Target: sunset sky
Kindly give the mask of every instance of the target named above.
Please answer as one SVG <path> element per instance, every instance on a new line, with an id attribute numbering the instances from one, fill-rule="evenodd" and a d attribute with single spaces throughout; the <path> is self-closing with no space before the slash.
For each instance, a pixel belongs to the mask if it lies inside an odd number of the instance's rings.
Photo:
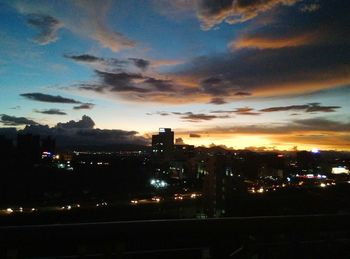
<path id="1" fill-rule="evenodd" d="M 181 138 L 186 144 L 203 145 L 217 144 L 235 148 L 260 147 L 288 150 L 296 147 L 308 150 L 314 147 L 321 149 L 350 150 L 350 1 L 332 0 L 133 0 L 99 1 L 87 0 L 33 1 L 0 0 L 0 127 L 5 128 L 17 128 L 40 134 L 63 134 L 73 140 L 107 143 L 147 143 L 150 135 L 158 131 L 159 127 L 171 127 L 175 132 L 175 138 Z"/>

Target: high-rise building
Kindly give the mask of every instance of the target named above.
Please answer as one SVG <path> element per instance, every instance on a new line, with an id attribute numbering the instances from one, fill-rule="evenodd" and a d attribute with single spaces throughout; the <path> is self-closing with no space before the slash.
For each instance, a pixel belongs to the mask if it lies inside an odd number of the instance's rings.
<path id="1" fill-rule="evenodd" d="M 167 155 L 171 153 L 173 151 L 174 147 L 174 132 L 169 128 L 160 128 L 158 134 L 156 135 L 152 135 L 152 150 L 155 155 Z"/>
<path id="2" fill-rule="evenodd" d="M 209 156 L 207 163 L 207 172 L 204 178 L 203 186 L 204 204 L 207 215 L 211 217 L 225 215 L 228 201 L 232 196 L 233 186 L 233 177 L 232 168 L 229 166 L 227 156 L 220 154 Z"/>

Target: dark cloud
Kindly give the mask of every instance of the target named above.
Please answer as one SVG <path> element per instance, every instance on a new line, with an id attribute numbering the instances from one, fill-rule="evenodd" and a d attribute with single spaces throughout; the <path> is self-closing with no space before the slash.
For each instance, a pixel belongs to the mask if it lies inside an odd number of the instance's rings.
<path id="1" fill-rule="evenodd" d="M 80 62 L 88 62 L 86 63 L 93 62 L 100 62 L 105 60 L 102 58 L 87 54 L 82 54 L 80 55 L 64 55 L 65 58 L 67 58 Z"/>
<path id="2" fill-rule="evenodd" d="M 173 86 L 172 81 L 168 80 L 157 79 L 153 78 L 147 78 L 143 83 L 147 85 L 147 84 L 154 88 L 155 90 L 162 91 L 173 91 Z"/>
<path id="3" fill-rule="evenodd" d="M 39 30 L 39 34 L 34 38 L 34 41 L 42 45 L 44 45 L 48 44 L 57 40 L 56 32 L 62 25 L 62 23 L 56 19 L 51 16 L 47 15 L 37 14 L 32 14 L 28 15 L 27 23 L 31 26 L 32 26 Z"/>
<path id="4" fill-rule="evenodd" d="M 159 79 L 143 75 L 138 73 L 120 72 L 107 72 L 103 71 L 95 70 L 100 82 L 95 84 L 81 84 L 79 88 L 86 90 L 91 90 L 99 92 L 109 91 L 112 92 L 126 92 L 138 94 L 147 94 L 152 95 L 156 93 L 174 92 L 174 86 L 172 80 L 167 80 Z M 148 97 L 148 95 L 144 95 L 143 97 Z M 140 98 L 143 96 L 139 96 Z"/>
<path id="5" fill-rule="evenodd" d="M 215 76 L 211 77 L 208 77 L 201 81 L 201 87 L 203 91 L 203 92 L 208 93 L 211 95 L 218 96 L 224 96 L 228 94 L 227 89 L 228 88 L 230 88 L 224 80 Z"/>
<path id="6" fill-rule="evenodd" d="M 158 112 L 156 113 L 162 116 L 169 116 L 170 114 L 166 112 Z"/>
<path id="7" fill-rule="evenodd" d="M 218 118 L 218 116 L 205 114 L 197 114 L 189 113 L 189 114 L 181 116 L 181 119 L 192 122 L 196 122 L 212 120 Z"/>
<path id="8" fill-rule="evenodd" d="M 95 106 L 94 105 L 93 103 L 83 103 L 83 104 L 76 106 L 75 106 L 72 108 L 76 110 L 87 109 L 91 109 Z"/>
<path id="9" fill-rule="evenodd" d="M 192 138 L 200 138 L 201 136 L 201 135 L 193 133 L 189 134 L 189 137 Z"/>
<path id="10" fill-rule="evenodd" d="M 78 85 L 79 89 L 83 90 L 92 91 L 96 92 L 103 93 L 106 88 L 108 89 L 105 85 L 99 84 L 82 83 Z"/>
<path id="11" fill-rule="evenodd" d="M 238 108 L 233 111 L 235 113 L 239 115 L 260 115 L 260 113 L 256 112 L 255 112 L 253 108 L 245 107 L 241 107 L 243 108 Z"/>
<path id="12" fill-rule="evenodd" d="M 60 147 L 78 148 L 81 146 L 89 146 L 93 147 L 98 146 L 104 148 L 111 145 L 130 144 L 144 145 L 148 144 L 149 140 L 141 136 L 138 136 L 136 131 L 126 131 L 117 129 L 113 130 L 99 129 L 94 128 L 95 123 L 89 116 L 84 115 L 81 120 L 75 121 L 71 121 L 64 123 L 58 123 L 55 127 L 50 127 L 46 125 L 33 125 L 27 126 L 19 132 L 25 134 L 32 134 L 39 135 L 43 137 L 48 136 L 53 136 L 56 140 L 56 144 Z"/>
<path id="13" fill-rule="evenodd" d="M 77 104 L 82 103 L 73 99 L 67 98 L 57 95 L 57 96 L 39 93 L 25 93 L 19 95 L 22 96 L 26 98 L 31 100 L 43 102 L 58 103 L 62 103 Z"/>
<path id="14" fill-rule="evenodd" d="M 335 112 L 337 108 L 338 109 L 342 107 L 338 106 L 324 106 L 314 105 L 310 105 L 306 110 L 306 112 Z"/>
<path id="15" fill-rule="evenodd" d="M 149 60 L 147 60 L 139 58 L 129 58 L 124 60 L 113 58 L 105 58 L 94 56 L 89 54 L 73 55 L 69 55 L 65 54 L 64 57 L 79 62 L 104 65 L 107 70 L 113 70 L 115 67 L 120 68 L 126 68 L 127 65 L 131 65 L 136 67 L 142 70 L 142 71 L 146 71 L 149 67 L 151 63 Z"/>
<path id="16" fill-rule="evenodd" d="M 209 103 L 213 104 L 220 105 L 227 103 L 224 98 L 216 97 L 214 99 L 213 97 Z"/>
<path id="17" fill-rule="evenodd" d="M 296 111 L 315 112 L 335 112 L 337 108 L 338 109 L 342 107 L 338 106 L 322 106 L 318 103 L 310 103 L 312 104 L 299 105 L 281 106 L 265 108 L 260 110 L 262 112 L 270 112 L 289 111 Z"/>
<path id="18" fill-rule="evenodd" d="M 147 70 L 150 64 L 150 61 L 144 59 L 138 58 L 129 58 L 130 61 L 137 67 L 144 71 Z"/>
<path id="19" fill-rule="evenodd" d="M 289 106 L 281 106 L 265 108 L 260 110 L 262 112 L 270 112 L 287 111 L 304 110 L 305 110 L 310 106 L 308 105 L 291 105 Z"/>
<path id="20" fill-rule="evenodd" d="M 161 112 L 161 113 L 158 114 L 162 116 L 167 116 L 171 114 L 165 112 Z"/>
<path id="21" fill-rule="evenodd" d="M 115 92 L 126 92 L 124 91 L 137 92 L 144 93 L 149 91 L 149 89 L 141 88 L 136 86 L 135 80 L 145 79 L 144 78 L 141 74 L 129 73 L 124 72 L 120 73 L 113 73 L 100 71 L 96 70 L 96 74 L 97 74 L 101 81 L 102 85 L 98 85 L 98 87 L 102 87 L 107 90 Z"/>
<path id="22" fill-rule="evenodd" d="M 209 77 L 206 78 L 200 82 L 200 87 L 202 91 L 202 93 L 205 93 L 216 97 L 213 97 L 210 103 L 218 104 L 222 104 L 227 103 L 225 102 L 223 97 L 228 96 L 238 96 L 236 97 L 250 96 L 251 94 L 252 93 L 242 91 L 234 92 L 235 90 L 239 90 L 241 86 L 237 85 L 232 85 L 232 83 L 229 79 L 228 81 L 223 74 L 219 73 L 220 77 L 216 76 L 216 75 Z M 204 57 L 200 57 L 197 62 L 201 62 L 201 60 L 206 63 L 206 58 Z"/>
<path id="23" fill-rule="evenodd" d="M 23 117 L 17 117 L 4 114 L 3 115 L 2 113 L 0 122 L 5 125 L 8 126 L 13 126 L 30 125 L 38 125 L 38 123 L 30 119 Z"/>
<path id="24" fill-rule="evenodd" d="M 77 121 L 72 120 L 68 122 L 64 123 L 59 123 L 55 126 L 58 128 L 65 129 L 93 129 L 95 125 L 94 121 L 88 116 L 84 115 L 81 120 Z"/>
<path id="25" fill-rule="evenodd" d="M 177 115 L 190 114 L 189 112 L 185 113 L 177 112 L 172 112 L 172 114 Z"/>
<path id="26" fill-rule="evenodd" d="M 221 116 L 216 115 L 200 113 L 196 114 L 197 113 L 187 112 L 183 113 L 179 112 L 172 112 L 172 114 L 177 115 L 179 115 L 181 119 L 186 121 L 193 122 L 209 121 L 210 120 L 224 118 L 230 118 L 230 116 L 226 115 L 219 115 Z"/>
<path id="27" fill-rule="evenodd" d="M 47 110 L 35 110 L 35 112 L 44 114 L 53 115 L 67 115 L 67 113 L 62 111 L 59 109 L 49 109 Z"/>
<path id="28" fill-rule="evenodd" d="M 248 92 L 237 92 L 233 94 L 236 96 L 251 96 L 252 94 Z"/>
<path id="29" fill-rule="evenodd" d="M 114 58 L 103 58 L 88 54 L 74 55 L 70 55 L 64 54 L 66 55 L 62 55 L 66 58 L 71 59 L 77 62 L 85 63 L 91 65 L 93 65 L 97 67 L 101 67 L 101 66 L 107 70 L 111 70 L 112 71 L 116 70 L 120 70 L 125 67 L 128 63 L 128 61 L 118 59 Z"/>

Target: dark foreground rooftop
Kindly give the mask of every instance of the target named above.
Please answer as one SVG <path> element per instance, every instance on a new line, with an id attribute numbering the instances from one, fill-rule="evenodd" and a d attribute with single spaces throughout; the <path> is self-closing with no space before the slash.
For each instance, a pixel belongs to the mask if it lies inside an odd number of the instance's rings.
<path id="1" fill-rule="evenodd" d="M 129 221 L 70 224 L 12 226 L 0 226 L 0 258 L 161 258 L 350 258 L 350 214 L 345 214 L 333 215 L 274 216 L 270 217 L 245 217 L 200 219 Z"/>

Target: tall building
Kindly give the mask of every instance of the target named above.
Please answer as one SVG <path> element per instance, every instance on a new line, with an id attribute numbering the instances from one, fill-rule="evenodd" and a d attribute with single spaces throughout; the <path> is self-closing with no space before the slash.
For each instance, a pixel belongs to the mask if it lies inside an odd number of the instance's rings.
<path id="1" fill-rule="evenodd" d="M 209 157 L 207 161 L 207 172 L 205 176 L 204 175 L 203 190 L 205 211 L 209 217 L 215 217 L 225 215 L 228 202 L 232 196 L 233 192 L 234 183 L 233 178 L 232 168 L 230 167 L 226 156 L 221 154 L 216 154 Z"/>
<path id="2" fill-rule="evenodd" d="M 158 134 L 156 135 L 152 135 L 152 150 L 155 155 L 167 155 L 171 153 L 173 151 L 174 147 L 174 132 L 169 128 L 160 128 Z"/>

